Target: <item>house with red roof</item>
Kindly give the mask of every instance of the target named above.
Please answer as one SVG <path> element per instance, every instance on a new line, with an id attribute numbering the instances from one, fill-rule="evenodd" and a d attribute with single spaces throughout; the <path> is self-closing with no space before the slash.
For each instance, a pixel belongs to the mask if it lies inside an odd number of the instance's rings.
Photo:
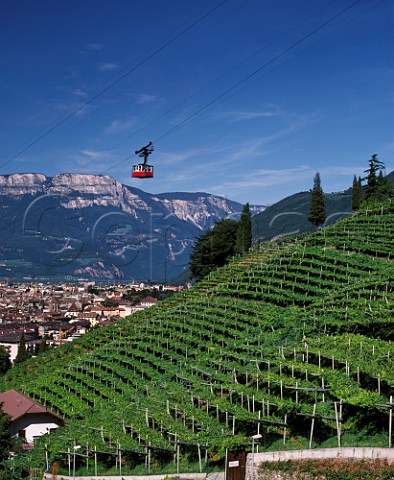
<path id="1" fill-rule="evenodd" d="M 20 393 L 15 390 L 10 390 L 0 393 L 0 404 L 2 404 L 2 409 L 10 418 L 10 425 L 9 429 L 11 437 L 17 437 L 24 438 L 27 443 L 32 443 L 36 438 L 52 431 L 63 425 L 63 419 L 48 409 L 44 406 Z"/>

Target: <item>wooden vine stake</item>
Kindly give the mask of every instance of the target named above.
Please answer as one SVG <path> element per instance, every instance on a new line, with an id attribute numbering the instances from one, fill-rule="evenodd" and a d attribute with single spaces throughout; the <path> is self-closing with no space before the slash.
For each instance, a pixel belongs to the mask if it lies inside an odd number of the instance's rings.
<path id="1" fill-rule="evenodd" d="M 391 395 L 389 399 L 389 404 L 377 404 L 375 405 L 381 407 L 385 408 L 389 408 L 389 436 L 388 447 L 391 448 L 392 444 L 392 430 L 393 410 L 393 398 Z"/>
<path id="2" fill-rule="evenodd" d="M 338 402 L 334 402 L 335 415 L 338 443 L 338 448 L 342 447 L 341 446 L 341 432 L 342 412 L 342 400 L 340 400 L 339 405 L 339 412 L 338 409 Z"/>
<path id="3" fill-rule="evenodd" d="M 311 427 L 309 443 L 309 449 L 313 448 L 312 447 L 312 444 L 314 428 L 315 420 L 316 416 L 316 412 L 317 404 L 315 403 L 313 407 L 313 411 L 311 423 Z"/>
<path id="4" fill-rule="evenodd" d="M 202 463 L 201 448 L 199 443 L 197 444 L 198 450 L 199 467 L 199 472 L 202 473 Z"/>

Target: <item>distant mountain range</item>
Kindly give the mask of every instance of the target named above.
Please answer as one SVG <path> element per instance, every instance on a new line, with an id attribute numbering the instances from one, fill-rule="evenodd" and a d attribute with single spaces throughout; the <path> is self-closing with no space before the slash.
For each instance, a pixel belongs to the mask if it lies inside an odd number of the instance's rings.
<path id="1" fill-rule="evenodd" d="M 38 279 L 51 281 L 85 279 L 101 281 L 112 281 L 165 282 L 181 275 L 188 270 L 189 257 L 196 239 L 216 222 L 225 218 L 238 218 L 243 207 L 240 203 L 218 196 L 201 192 L 194 193 L 176 192 L 153 195 L 136 188 L 121 184 L 109 176 L 66 174 L 50 177 L 40 174 L 13 174 L 0 177 L 0 277 L 13 280 Z M 310 192 L 298 192 L 271 206 L 251 206 L 253 235 L 255 242 L 315 229 L 307 219 L 310 203 Z M 351 214 L 351 189 L 344 192 L 326 194 L 327 225 Z M 394 171 L 387 176 L 394 185 Z"/>
<path id="2" fill-rule="evenodd" d="M 194 240 L 217 221 L 229 217 L 238 217 L 244 205 L 209 193 L 166 193 L 154 195 L 118 182 L 109 176 L 66 174 L 50 177 L 40 174 L 14 174 L 0 177 L 0 277 L 11 279 L 75 280 L 79 278 L 101 280 L 165 281 L 179 275 L 187 269 Z M 252 214 L 263 210 L 264 206 L 251 206 Z"/>

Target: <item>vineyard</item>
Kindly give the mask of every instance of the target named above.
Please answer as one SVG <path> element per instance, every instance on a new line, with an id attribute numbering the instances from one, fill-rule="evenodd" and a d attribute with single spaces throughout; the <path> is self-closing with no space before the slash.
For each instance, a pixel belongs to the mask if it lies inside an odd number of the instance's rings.
<path id="1" fill-rule="evenodd" d="M 284 238 L 254 246 L 248 254 L 234 259 L 188 291 L 111 326 L 95 330 L 72 343 L 50 351 L 14 369 L 2 379 L 1 390 L 14 388 L 43 404 L 66 419 L 66 425 L 55 434 L 46 437 L 30 455 L 32 464 L 45 456 L 48 464 L 56 460 L 70 469 L 76 445 L 82 446 L 77 461 L 81 469 L 97 467 L 97 462 L 115 464 L 119 472 L 138 467 L 152 473 L 163 466 L 178 472 L 193 463 L 201 470 L 208 464 L 223 461 L 226 451 L 250 449 L 252 435 L 261 434 L 260 448 L 306 448 L 324 444 L 339 445 L 347 438 L 368 443 L 370 437 L 379 436 L 391 447 L 391 434 L 394 380 L 393 308 L 394 302 L 394 207 L 389 204 L 381 208 L 354 215 L 316 233 Z"/>

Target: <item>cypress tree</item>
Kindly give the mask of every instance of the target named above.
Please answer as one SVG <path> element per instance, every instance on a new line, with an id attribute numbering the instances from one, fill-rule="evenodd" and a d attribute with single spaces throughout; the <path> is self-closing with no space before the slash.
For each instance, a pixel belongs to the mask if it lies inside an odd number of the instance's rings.
<path id="1" fill-rule="evenodd" d="M 23 332 L 20 338 L 20 339 L 20 340 L 17 354 L 15 359 L 14 360 L 14 365 L 20 364 L 26 360 L 27 360 L 27 352 L 25 338 Z"/>
<path id="2" fill-rule="evenodd" d="M 352 211 L 359 211 L 362 198 L 362 190 L 361 179 L 360 177 L 357 179 L 356 175 L 354 175 L 352 191 Z"/>
<path id="3" fill-rule="evenodd" d="M 311 197 L 310 208 L 308 216 L 308 220 L 319 229 L 322 226 L 326 218 L 325 204 L 324 193 L 321 185 L 321 181 L 319 171 L 315 175 L 313 188 L 311 192 Z"/>
<path id="4" fill-rule="evenodd" d="M 249 205 L 247 202 L 243 209 L 238 226 L 235 248 L 235 253 L 241 254 L 249 250 L 251 246 L 252 242 L 251 225 L 251 215 Z"/>

